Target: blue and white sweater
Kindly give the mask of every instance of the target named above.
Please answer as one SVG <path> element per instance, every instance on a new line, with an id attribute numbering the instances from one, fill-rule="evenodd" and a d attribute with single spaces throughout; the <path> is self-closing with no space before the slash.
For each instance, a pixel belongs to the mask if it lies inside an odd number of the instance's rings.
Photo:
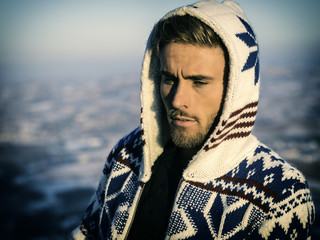
<path id="1" fill-rule="evenodd" d="M 310 231 L 314 218 L 314 207 L 306 180 L 298 170 L 291 166 L 253 136 L 252 132 L 257 112 L 260 85 L 258 43 L 255 35 L 242 9 L 236 4 L 229 0 L 219 3 L 213 0 L 208 0 L 176 9 L 164 16 L 161 20 L 178 15 L 190 15 L 199 19 L 213 29 L 220 37 L 226 46 L 229 57 L 229 72 L 227 89 L 219 122 L 202 147 L 189 163 L 182 176 L 174 203 L 166 234 L 166 239 L 310 239 Z M 156 24 L 147 45 L 141 75 L 141 126 L 121 140 L 114 148 L 107 159 L 97 190 L 92 198 L 84 215 L 82 224 L 73 234 L 74 239 L 108 239 L 125 239 L 129 232 L 144 185 L 149 181 L 152 173 L 151 169 L 168 141 L 168 128 L 159 91 L 159 59 L 151 40 L 156 36 L 157 26 Z"/>
<path id="2" fill-rule="evenodd" d="M 282 239 L 307 239 L 310 235 L 310 225 L 314 217 L 314 208 L 307 184 L 301 173 L 292 167 L 268 148 L 258 143 L 251 149 L 238 165 L 227 173 L 209 182 L 194 181 L 182 179 L 173 207 L 167 230 L 167 239 Z M 117 146 L 112 150 L 108 158 L 98 187 L 86 211 L 80 230 L 74 236 L 83 236 L 77 239 L 85 239 L 82 234 L 86 234 L 89 239 L 124 239 L 130 228 L 138 202 L 145 184 L 139 180 L 139 171 L 143 158 L 141 133 L 140 129 L 137 129 L 119 142 Z"/>

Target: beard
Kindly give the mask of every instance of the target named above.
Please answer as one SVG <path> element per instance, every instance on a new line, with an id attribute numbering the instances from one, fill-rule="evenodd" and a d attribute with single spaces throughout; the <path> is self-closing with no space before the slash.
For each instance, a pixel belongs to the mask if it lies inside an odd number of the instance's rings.
<path id="1" fill-rule="evenodd" d="M 200 146 L 203 142 L 206 137 L 207 133 L 199 132 L 198 132 L 194 134 L 187 133 L 187 132 L 183 127 L 171 126 L 170 127 L 170 132 L 171 138 L 173 142 L 177 147 L 185 149 L 194 148 Z"/>
<path id="2" fill-rule="evenodd" d="M 169 124 L 170 128 L 170 134 L 172 142 L 178 147 L 181 148 L 185 149 L 196 148 L 202 145 L 206 138 L 212 126 L 215 116 L 212 116 L 212 120 L 207 126 L 201 127 L 201 125 L 200 124 L 199 127 L 198 131 L 194 132 L 189 132 L 191 131 L 183 127 L 172 125 L 174 124 Z M 191 116 L 179 110 L 177 110 L 169 114 L 171 118 L 178 115 L 188 117 L 190 117 L 196 120 L 199 125 L 199 121 L 199 120 L 196 116 Z"/>

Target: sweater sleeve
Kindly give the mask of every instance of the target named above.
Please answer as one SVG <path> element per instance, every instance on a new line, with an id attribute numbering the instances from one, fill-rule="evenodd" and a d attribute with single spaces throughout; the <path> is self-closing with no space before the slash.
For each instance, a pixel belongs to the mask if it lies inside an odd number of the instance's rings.
<path id="1" fill-rule="evenodd" d="M 71 239 L 79 240 L 86 239 L 98 239 L 99 231 L 100 214 L 103 207 L 104 201 L 105 191 L 108 177 L 112 167 L 113 157 L 113 150 L 108 157 L 103 170 L 102 174 L 101 174 L 98 186 L 96 190 L 91 198 L 83 216 L 81 224 L 73 231 L 71 235 Z"/>
<path id="2" fill-rule="evenodd" d="M 98 186 L 90 201 L 86 210 L 83 216 L 80 226 L 75 229 L 72 233 L 72 239 L 78 240 L 79 239 L 100 239 L 100 225 L 100 219 L 102 210 L 104 206 L 105 200 L 105 195 L 108 181 L 113 167 L 117 160 L 116 160 L 121 151 L 130 141 L 135 142 L 136 139 L 141 139 L 141 132 L 139 128 L 137 128 L 129 134 L 120 140 L 111 151 L 106 160 L 99 182 Z"/>
<path id="3" fill-rule="evenodd" d="M 315 210 L 310 191 L 306 182 L 298 182 L 287 189 L 283 190 L 283 195 L 284 197 L 273 205 L 258 229 L 251 235 L 252 239 L 280 239 L 284 240 L 288 239 L 298 239 L 300 240 L 311 239 L 311 228 L 315 218 Z"/>

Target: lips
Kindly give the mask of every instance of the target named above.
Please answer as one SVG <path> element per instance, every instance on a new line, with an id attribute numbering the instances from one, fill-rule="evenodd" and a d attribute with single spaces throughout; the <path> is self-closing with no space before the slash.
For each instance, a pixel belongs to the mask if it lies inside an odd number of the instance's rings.
<path id="1" fill-rule="evenodd" d="M 172 123 L 177 126 L 183 127 L 187 127 L 192 125 L 196 123 L 196 120 L 192 118 L 181 116 L 173 116 L 175 117 L 171 117 Z"/>
<path id="2" fill-rule="evenodd" d="M 180 116 L 176 116 L 171 118 L 174 120 L 185 121 L 196 121 L 193 119 L 188 117 Z"/>

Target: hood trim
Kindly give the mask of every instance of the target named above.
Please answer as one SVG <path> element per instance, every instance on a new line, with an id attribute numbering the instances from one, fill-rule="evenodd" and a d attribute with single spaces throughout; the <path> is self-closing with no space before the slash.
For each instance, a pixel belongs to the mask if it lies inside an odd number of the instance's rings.
<path id="1" fill-rule="evenodd" d="M 193 158 L 183 176 L 188 178 L 205 180 L 209 176 L 206 171 L 201 169 L 205 166 L 213 165 L 210 171 L 216 172 L 214 175 L 225 171 L 216 171 L 212 168 L 220 167 L 224 164 L 226 169 L 236 164 L 242 158 L 238 154 L 246 149 L 251 149 L 256 142 L 255 138 L 251 135 L 256 117 L 259 95 L 259 86 L 258 45 L 251 27 L 243 12 L 239 6 L 231 1 L 227 1 L 220 3 L 211 0 L 200 2 L 173 10 L 163 17 L 159 22 L 171 17 L 178 15 L 190 15 L 199 19 L 213 29 L 220 37 L 224 43 L 228 51 L 229 57 L 229 72 L 228 85 L 220 119 L 210 136 L 200 150 Z M 141 182 L 147 182 L 151 175 L 151 168 L 158 157 L 162 153 L 163 149 L 169 138 L 168 133 L 168 125 L 160 95 L 159 88 L 159 77 L 160 61 L 151 47 L 151 38 L 156 28 L 157 22 L 150 36 L 148 41 L 143 63 L 141 77 L 141 102 L 143 109 L 141 116 L 141 122 L 142 136 L 144 143 L 144 163 L 141 169 L 143 173 L 140 177 Z"/>

